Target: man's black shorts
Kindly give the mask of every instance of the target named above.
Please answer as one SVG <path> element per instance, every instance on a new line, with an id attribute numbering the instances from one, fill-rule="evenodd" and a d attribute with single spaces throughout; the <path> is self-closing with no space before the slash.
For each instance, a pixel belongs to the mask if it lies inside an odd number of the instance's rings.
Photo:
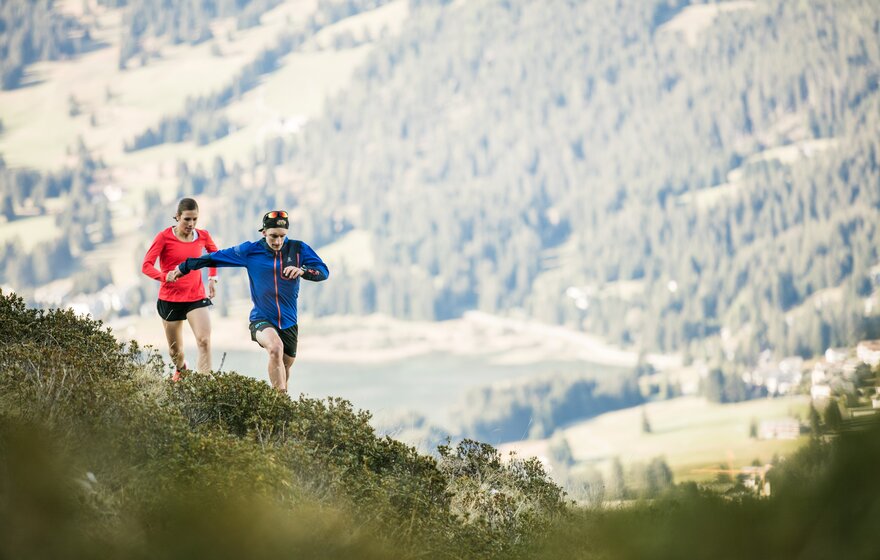
<path id="1" fill-rule="evenodd" d="M 190 302 L 172 302 L 159 299 L 157 303 L 157 307 L 158 313 L 163 320 L 171 322 L 185 320 L 188 313 L 193 310 L 203 307 L 212 306 L 211 299 L 206 298 Z"/>
<path id="2" fill-rule="evenodd" d="M 296 357 L 297 344 L 298 340 L 298 325 L 294 325 L 286 329 L 282 330 L 269 322 L 264 320 L 250 322 L 250 330 L 252 341 L 257 342 L 256 336 L 257 332 L 261 331 L 268 328 L 274 329 L 278 334 L 283 344 L 284 354 L 292 357 Z"/>

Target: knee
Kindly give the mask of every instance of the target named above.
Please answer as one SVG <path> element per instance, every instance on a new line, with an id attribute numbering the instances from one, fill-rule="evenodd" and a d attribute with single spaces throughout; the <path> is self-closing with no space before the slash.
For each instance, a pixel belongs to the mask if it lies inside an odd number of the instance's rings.
<path id="1" fill-rule="evenodd" d="M 283 356 L 283 345 L 279 343 L 277 344 L 273 344 L 267 347 L 267 351 L 272 359 L 276 359 L 281 360 Z"/>
<path id="2" fill-rule="evenodd" d="M 210 336 L 201 336 L 196 339 L 198 348 L 203 351 L 210 348 Z"/>

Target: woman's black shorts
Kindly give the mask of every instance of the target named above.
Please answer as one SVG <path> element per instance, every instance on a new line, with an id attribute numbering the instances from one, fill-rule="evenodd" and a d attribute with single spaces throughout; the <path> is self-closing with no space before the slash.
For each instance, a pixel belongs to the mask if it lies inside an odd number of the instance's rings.
<path id="1" fill-rule="evenodd" d="M 298 340 L 298 325 L 294 325 L 286 329 L 282 330 L 269 322 L 264 320 L 252 321 L 249 326 L 252 340 L 259 343 L 256 338 L 257 332 L 270 328 L 277 332 L 283 344 L 284 354 L 291 357 L 296 357 L 297 344 Z"/>
<path id="2" fill-rule="evenodd" d="M 193 310 L 203 307 L 212 306 L 211 299 L 205 298 L 191 302 L 172 302 L 159 299 L 157 303 L 157 307 L 158 313 L 163 320 L 171 322 L 185 320 L 188 313 Z"/>

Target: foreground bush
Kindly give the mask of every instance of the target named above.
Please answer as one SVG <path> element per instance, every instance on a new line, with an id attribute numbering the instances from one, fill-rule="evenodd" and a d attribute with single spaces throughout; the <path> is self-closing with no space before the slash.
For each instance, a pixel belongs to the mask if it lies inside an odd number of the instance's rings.
<path id="1" fill-rule="evenodd" d="M 546 534 L 530 543 L 531 549 L 523 554 L 531 558 L 612 559 L 736 559 L 759 558 L 818 560 L 832 558 L 877 559 L 876 527 L 880 524 L 880 478 L 876 475 L 880 460 L 880 425 L 875 424 L 864 431 L 848 432 L 829 442 L 814 441 L 769 473 L 773 494 L 771 499 L 750 498 L 742 495 L 732 498 L 701 489 L 693 484 L 680 485 L 655 501 L 635 503 L 625 508 L 575 511 L 564 519 L 557 519 Z"/>
<path id="2" fill-rule="evenodd" d="M 466 442 L 446 450 L 439 461 L 395 440 L 376 437 L 366 412 L 355 412 L 346 400 L 290 399 L 261 382 L 235 374 L 189 375 L 176 384 L 163 379 L 161 361 L 155 353 L 118 342 L 100 323 L 77 317 L 72 312 L 28 310 L 18 297 L 0 294 L 0 557 L 253 558 L 288 556 L 315 558 L 497 557 L 515 554 L 565 508 L 562 493 L 534 460 L 502 464 L 493 449 Z"/>
<path id="3" fill-rule="evenodd" d="M 119 342 L 99 324 L 62 311 L 27 310 L 20 299 L 0 294 L 0 558 L 394 558 L 578 558 L 585 559 L 698 558 L 876 558 L 874 528 L 880 524 L 880 428 L 844 433 L 827 443 L 815 441 L 771 472 L 772 499 L 720 496 L 691 485 L 676 486 L 654 501 L 633 501 L 622 507 L 579 509 L 565 504 L 563 494 L 534 459 L 503 460 L 492 446 L 469 440 L 440 447 L 436 460 L 390 438 L 376 437 L 367 415 L 341 400 L 288 399 L 265 384 L 236 374 L 190 375 L 175 384 L 163 378 L 157 355 Z"/>

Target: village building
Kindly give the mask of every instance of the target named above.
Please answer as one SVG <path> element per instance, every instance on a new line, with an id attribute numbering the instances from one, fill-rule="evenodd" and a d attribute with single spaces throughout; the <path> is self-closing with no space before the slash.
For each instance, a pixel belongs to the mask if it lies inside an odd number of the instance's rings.
<path id="1" fill-rule="evenodd" d="M 778 439 L 796 439 L 800 434 L 800 423 L 796 418 L 787 418 L 768 420 L 762 420 L 759 425 L 758 432 L 758 438 L 763 440 Z"/>
<path id="2" fill-rule="evenodd" d="M 873 367 L 880 365 L 880 340 L 866 340 L 858 343 L 856 350 L 856 354 L 859 360 Z"/>
<path id="3" fill-rule="evenodd" d="M 841 347 L 837 348 L 833 348 L 829 347 L 825 353 L 825 359 L 827 363 L 832 364 L 836 364 L 843 363 L 848 357 L 850 353 L 848 348 Z"/>

